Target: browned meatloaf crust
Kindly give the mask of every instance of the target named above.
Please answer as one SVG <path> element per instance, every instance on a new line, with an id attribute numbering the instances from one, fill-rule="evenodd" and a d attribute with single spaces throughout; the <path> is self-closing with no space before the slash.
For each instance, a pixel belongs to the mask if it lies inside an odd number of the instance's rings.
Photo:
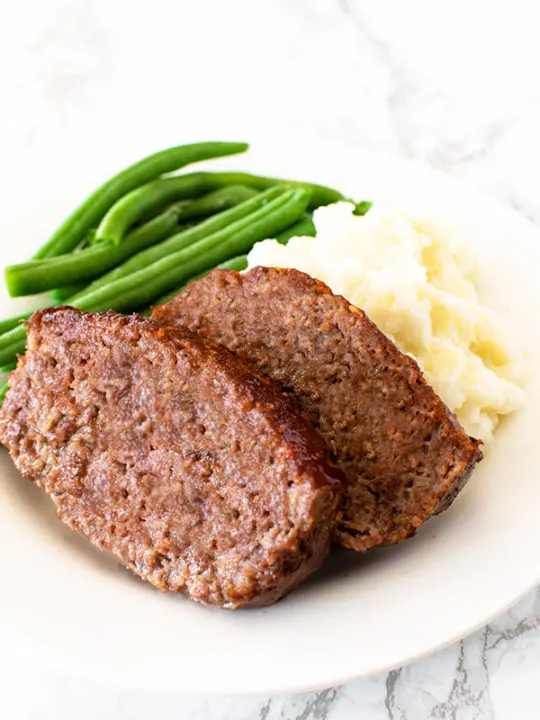
<path id="1" fill-rule="evenodd" d="M 125 566 L 163 591 L 185 592 L 197 602 L 231 608 L 272 604 L 319 567 L 328 552 L 341 488 L 338 479 L 341 473 L 327 463 L 325 445 L 306 420 L 298 416 L 278 386 L 257 376 L 226 351 L 193 335 L 134 316 L 84 313 L 63 307 L 36 313 L 28 323 L 28 349 L 10 379 L 10 388 L 0 413 L 0 440 L 7 446 L 20 473 L 42 485 L 56 504 L 58 516 L 101 548 L 112 551 Z"/>
<path id="2" fill-rule="evenodd" d="M 258 267 L 244 274 L 217 270 L 189 285 L 186 291 L 154 311 L 153 317 L 158 321 L 196 330 L 233 351 L 246 355 L 258 371 L 281 384 L 292 395 L 327 442 L 332 455 L 347 476 L 348 488 L 337 538 L 344 546 L 359 550 L 400 541 L 412 535 L 425 519 L 448 506 L 463 486 L 480 454 L 478 441 L 469 438 L 424 378 L 417 364 L 403 353 L 359 310 L 342 297 L 334 295 L 326 285 L 297 270 Z"/>

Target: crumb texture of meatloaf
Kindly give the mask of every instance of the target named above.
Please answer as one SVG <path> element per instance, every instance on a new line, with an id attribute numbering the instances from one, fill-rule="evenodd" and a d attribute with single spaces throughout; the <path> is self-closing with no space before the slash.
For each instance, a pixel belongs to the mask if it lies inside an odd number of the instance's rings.
<path id="1" fill-rule="evenodd" d="M 427 518 L 447 507 L 464 485 L 475 463 L 481 458 L 478 441 L 471 439 L 425 380 L 417 364 L 402 352 L 357 308 L 333 293 L 325 284 L 297 270 L 257 267 L 246 273 L 216 270 L 189 285 L 186 290 L 168 303 L 154 309 L 153 317 L 160 322 L 198 331 L 210 339 L 247 358 L 260 373 L 280 383 L 323 436 L 334 459 L 347 476 L 347 486 L 342 517 L 337 532 L 337 540 L 346 547 L 361 551 L 379 545 L 396 543 L 410 537 Z"/>
<path id="2" fill-rule="evenodd" d="M 341 472 L 328 462 L 324 443 L 306 420 L 299 416 L 277 385 L 252 373 L 227 351 L 188 332 L 162 327 L 151 320 L 109 313 L 83 313 L 67 307 L 38 311 L 28 323 L 28 351 L 10 377 L 10 387 L 0 413 L 0 437 L 22 475 L 36 481 L 53 498 L 59 518 L 101 548 L 113 552 L 125 566 L 163 591 L 183 592 L 200 603 L 228 608 L 269 605 L 279 599 L 320 566 L 330 547 L 341 491 Z"/>

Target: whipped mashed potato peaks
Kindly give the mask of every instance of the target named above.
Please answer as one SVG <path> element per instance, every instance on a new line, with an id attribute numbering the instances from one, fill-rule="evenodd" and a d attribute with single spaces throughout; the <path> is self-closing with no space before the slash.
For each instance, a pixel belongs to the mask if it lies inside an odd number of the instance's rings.
<path id="1" fill-rule="evenodd" d="M 422 221 L 374 207 L 363 217 L 352 215 L 352 204 L 343 202 L 318 209 L 314 214 L 317 237 L 294 237 L 284 246 L 273 240 L 266 240 L 255 245 L 249 255 L 249 268 L 259 265 L 297 268 L 325 282 L 331 289 L 362 309 L 401 349 L 417 360 L 427 379 L 463 424 L 468 433 L 485 441 L 490 439 L 500 416 L 514 411 L 521 403 L 522 391 L 519 386 L 521 374 L 519 355 L 512 350 L 495 312 L 479 303 L 475 285 L 476 263 L 456 234 Z"/>

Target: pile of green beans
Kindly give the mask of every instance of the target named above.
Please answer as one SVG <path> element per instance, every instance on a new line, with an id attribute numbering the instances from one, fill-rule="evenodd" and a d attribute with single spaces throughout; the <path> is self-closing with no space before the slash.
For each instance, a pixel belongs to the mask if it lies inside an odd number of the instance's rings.
<path id="1" fill-rule="evenodd" d="M 206 142 L 174 147 L 153 154 L 143 159 L 114 176 L 95 191 L 73 212 L 51 237 L 36 253 L 34 257 L 38 259 L 57 256 L 74 250 L 85 238 L 87 233 L 98 224 L 115 203 L 122 199 L 126 194 L 146 183 L 168 173 L 173 172 L 194 162 L 245 152 L 249 148 L 247 143 L 219 142 Z"/>
<path id="2" fill-rule="evenodd" d="M 114 176 L 95 191 L 72 213 L 29 261 L 5 269 L 6 286 L 13 297 L 50 292 L 54 306 L 62 302 L 82 310 L 149 313 L 152 305 L 161 304 L 183 290 L 186 284 L 218 267 L 239 270 L 247 268 L 247 253 L 255 243 L 268 237 L 275 237 L 284 244 L 294 235 L 315 235 L 311 212 L 318 207 L 344 199 L 339 191 L 313 183 L 280 179 L 241 172 L 213 172 L 199 171 L 169 176 L 190 163 L 244 152 L 249 148 L 246 143 L 208 142 L 174 147 L 148 156 Z M 0 321 L 0 371 L 9 372 L 25 349 L 26 333 L 24 322 L 31 312 Z M 8 388 L 5 384 L 0 390 L 0 404 Z M 369 204 L 356 206 L 359 215 Z"/>
<path id="3" fill-rule="evenodd" d="M 233 206 L 239 201 L 241 207 L 247 206 L 247 202 L 241 202 L 245 198 L 253 199 L 255 192 L 245 187 L 240 193 L 235 185 L 234 198 L 229 191 L 224 201 L 224 190 L 219 191 L 216 203 L 216 192 L 213 197 L 207 196 L 192 204 L 198 203 L 194 210 L 191 206 L 170 209 L 129 233 L 119 245 L 109 241 L 93 244 L 77 252 L 39 261 L 35 260 L 7 267 L 5 271 L 5 278 L 7 289 L 12 297 L 36 294 L 72 282 L 75 278 L 81 281 L 90 281 L 122 263 L 133 255 L 142 255 L 141 251 L 168 238 L 177 230 L 181 220 L 196 217 L 198 213 L 204 214 L 209 208 Z M 193 228 L 192 236 L 202 235 L 205 231 L 205 223 Z M 213 219 L 217 220 L 227 213 L 221 212 Z"/>

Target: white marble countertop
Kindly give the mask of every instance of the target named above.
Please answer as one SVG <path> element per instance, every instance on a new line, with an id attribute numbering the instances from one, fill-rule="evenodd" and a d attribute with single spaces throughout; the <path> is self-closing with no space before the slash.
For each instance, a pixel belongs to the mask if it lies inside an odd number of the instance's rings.
<path id="1" fill-rule="evenodd" d="M 72 175 L 75 163 L 88 182 L 100 179 L 107 156 L 111 171 L 155 146 L 156 136 L 164 147 L 184 139 L 226 138 L 249 139 L 251 133 L 289 130 L 339 139 L 414 158 L 478 183 L 540 225 L 540 86 L 538 82 L 540 7 L 530 0 L 457 0 L 441 3 L 424 0 L 196 0 L 153 0 L 152 4 L 115 0 L 21 0 L 11 5 L 0 26 L 0 160 L 3 201 L 12 210 L 23 204 L 24 196 L 57 177 Z M 391 673 L 322 692 L 288 697 L 240 698 L 201 698 L 170 693 L 124 692 L 52 675 L 46 670 L 37 678 L 5 666 L 0 675 L 0 716 L 16 720 L 76 720 L 247 719 L 337 720 L 355 717 L 396 720 L 457 719 L 536 720 L 540 715 L 540 593 L 538 589 L 485 629 L 441 653 Z"/>

